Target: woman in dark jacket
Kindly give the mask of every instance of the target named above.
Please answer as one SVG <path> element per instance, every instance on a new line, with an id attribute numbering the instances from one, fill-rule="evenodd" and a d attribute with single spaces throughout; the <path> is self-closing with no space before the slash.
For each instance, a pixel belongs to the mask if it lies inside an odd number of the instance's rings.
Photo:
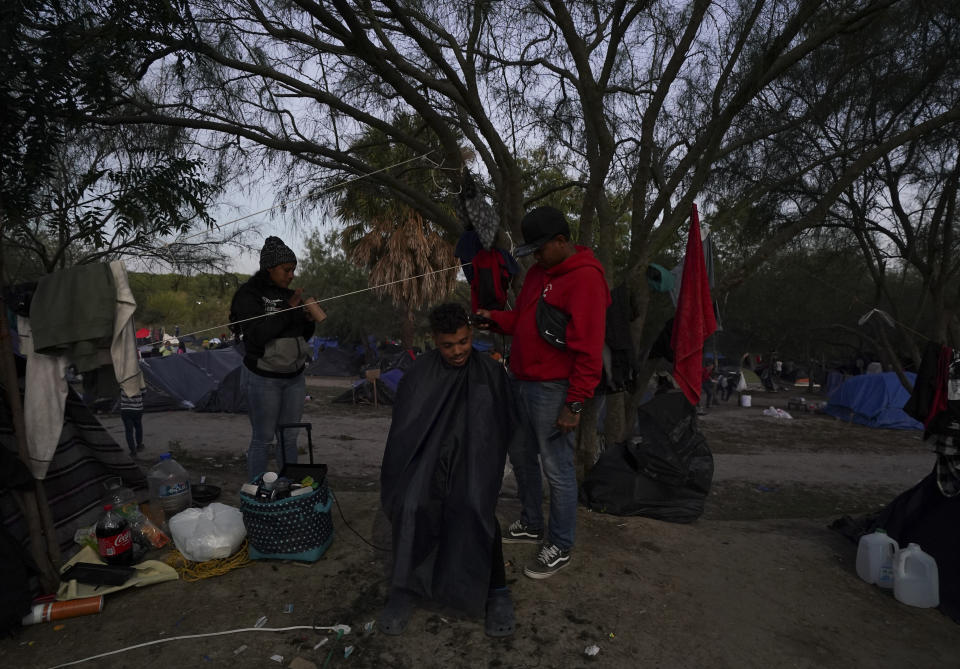
<path id="1" fill-rule="evenodd" d="M 267 470 L 269 444 L 277 434 L 279 424 L 300 422 L 306 393 L 304 371 L 311 350 L 306 340 L 314 333 L 315 324 L 326 317 L 315 298 L 302 299 L 302 289 L 289 289 L 297 263 L 294 253 L 278 237 L 267 237 L 260 254 L 260 270 L 238 289 L 232 300 L 230 320 L 235 324 L 245 348 L 243 382 L 246 387 L 252 435 L 247 455 L 248 477 L 252 480 Z M 285 462 L 297 463 L 297 429 L 284 430 L 283 450 L 278 449 L 276 457 L 280 469 Z"/>

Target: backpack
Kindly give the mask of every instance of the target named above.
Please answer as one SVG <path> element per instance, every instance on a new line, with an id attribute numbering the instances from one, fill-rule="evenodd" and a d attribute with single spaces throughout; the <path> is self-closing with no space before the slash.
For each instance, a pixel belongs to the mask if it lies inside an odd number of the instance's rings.
<path id="1" fill-rule="evenodd" d="M 509 285 L 511 275 L 508 269 L 506 261 L 501 251 L 495 248 L 489 250 L 480 248 L 472 260 L 473 275 L 470 281 L 471 291 L 471 308 L 474 313 L 478 309 L 501 310 L 505 308 L 507 300 L 507 289 Z"/>

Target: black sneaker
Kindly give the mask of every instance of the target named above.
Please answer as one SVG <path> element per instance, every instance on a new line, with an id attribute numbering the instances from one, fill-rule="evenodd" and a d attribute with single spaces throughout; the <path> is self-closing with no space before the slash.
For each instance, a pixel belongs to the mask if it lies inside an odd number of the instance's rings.
<path id="1" fill-rule="evenodd" d="M 503 534 L 502 539 L 502 543 L 541 543 L 543 538 L 543 529 L 533 529 L 526 525 L 521 520 L 517 520 L 509 526 Z"/>
<path id="2" fill-rule="evenodd" d="M 544 579 L 549 577 L 570 563 L 570 554 L 569 550 L 562 550 L 552 544 L 543 544 L 535 559 L 524 568 L 524 574 L 529 577 L 535 579 Z"/>

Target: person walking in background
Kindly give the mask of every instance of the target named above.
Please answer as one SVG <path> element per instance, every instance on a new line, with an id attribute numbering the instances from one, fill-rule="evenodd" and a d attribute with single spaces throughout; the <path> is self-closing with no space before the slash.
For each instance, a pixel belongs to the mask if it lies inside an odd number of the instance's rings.
<path id="1" fill-rule="evenodd" d="M 307 341 L 313 334 L 316 324 L 327 317 L 313 296 L 304 300 L 301 289 L 290 289 L 297 263 L 295 253 L 277 237 L 269 236 L 260 251 L 260 270 L 238 289 L 232 298 L 230 318 L 245 348 L 242 384 L 246 387 L 252 435 L 247 454 L 248 476 L 251 481 L 267 470 L 269 444 L 277 436 L 279 424 L 300 422 L 306 395 L 304 369 L 311 352 Z M 291 429 L 284 432 L 282 453 L 278 448 L 276 457 L 280 469 L 284 463 L 297 463 L 297 430 Z"/>
<path id="2" fill-rule="evenodd" d="M 718 380 L 719 398 L 726 403 L 729 399 L 731 392 L 731 382 L 728 375 L 724 373 L 721 373 Z"/>
<path id="3" fill-rule="evenodd" d="M 142 390 L 130 398 L 121 388 L 120 395 L 120 413 L 124 428 L 127 445 L 131 456 L 135 458 L 138 452 L 145 450 L 145 446 L 143 442 L 143 428 L 142 419 L 144 408 Z"/>
<path id="4" fill-rule="evenodd" d="M 703 414 L 715 403 L 714 392 L 715 388 L 714 373 L 714 363 L 709 363 L 703 367 L 702 380 L 702 394 L 698 413 Z"/>
<path id="5" fill-rule="evenodd" d="M 589 248 L 573 244 L 565 214 L 546 205 L 529 211 L 520 223 L 525 244 L 515 250 L 516 258 L 533 254 L 537 262 L 528 271 L 513 311 L 476 311 L 479 316 L 493 320 L 499 330 L 514 337 L 509 367 L 516 380 L 516 392 L 532 433 L 529 439 L 522 440 L 508 453 L 516 475 L 522 510 L 520 519 L 511 524 L 503 534 L 504 543 L 541 543 L 535 558 L 524 567 L 525 576 L 536 579 L 546 579 L 568 564 L 574 543 L 578 493 L 574 455 L 574 434 L 585 401 L 591 398 L 601 378 L 606 311 L 611 299 L 603 268 Z M 549 523 L 545 537 L 540 462 L 550 487 Z"/>

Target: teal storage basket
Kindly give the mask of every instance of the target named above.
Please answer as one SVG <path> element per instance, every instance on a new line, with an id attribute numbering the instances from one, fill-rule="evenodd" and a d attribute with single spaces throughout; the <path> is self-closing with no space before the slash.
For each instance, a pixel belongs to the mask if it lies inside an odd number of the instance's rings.
<path id="1" fill-rule="evenodd" d="M 282 559 L 309 562 L 318 561 L 333 540 L 333 528 L 331 514 L 332 496 L 325 481 L 311 493 L 272 501 L 261 501 L 243 493 L 240 494 L 240 506 L 247 533 L 250 559 Z"/>

